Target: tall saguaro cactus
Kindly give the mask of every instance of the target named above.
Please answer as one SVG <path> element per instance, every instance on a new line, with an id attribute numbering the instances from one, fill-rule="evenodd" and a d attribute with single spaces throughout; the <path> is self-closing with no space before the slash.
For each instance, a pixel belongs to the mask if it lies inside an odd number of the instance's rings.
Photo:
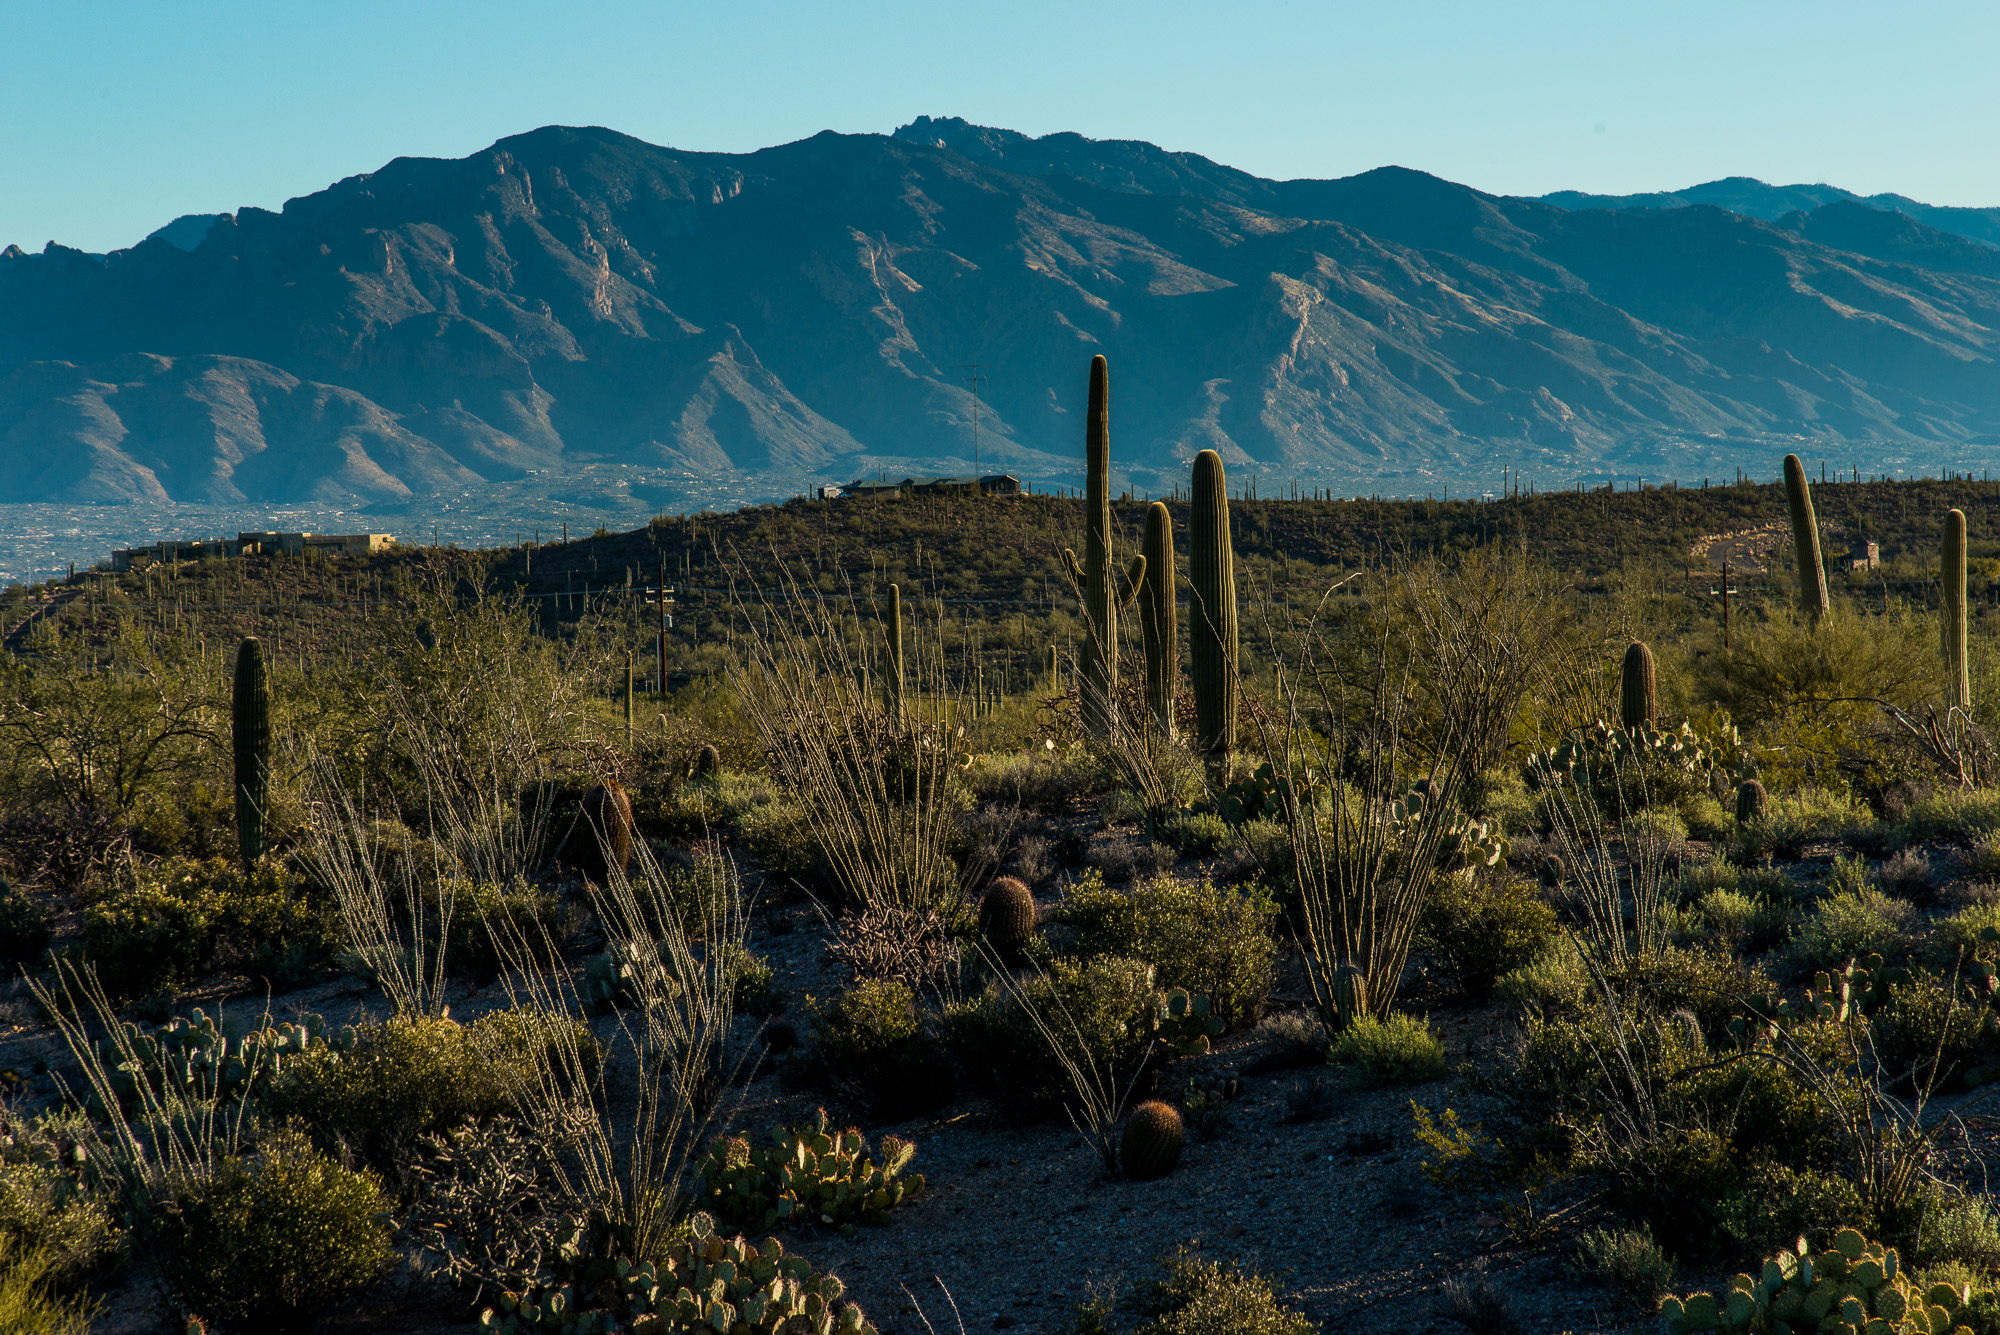
<path id="1" fill-rule="evenodd" d="M 242 640 L 236 660 L 232 697 L 232 728 L 236 809 L 240 853 L 246 865 L 255 863 L 265 851 L 265 820 L 269 803 L 270 752 L 272 739 L 269 681 L 258 638 L 252 637 Z"/>
<path id="2" fill-rule="evenodd" d="M 1943 529 L 1941 572 L 1943 591 L 1943 644 L 1952 703 L 1962 709 L 1971 709 L 1967 633 L 1967 520 L 1961 509 L 1948 510 Z"/>
<path id="3" fill-rule="evenodd" d="M 1784 478 L 1793 533 L 1801 604 L 1815 626 L 1827 615 L 1830 602 L 1816 519 L 1805 470 L 1798 456 L 1788 453 L 1783 462 Z"/>
<path id="4" fill-rule="evenodd" d="M 1149 507 L 1142 542 L 1142 555 L 1145 561 L 1145 581 L 1140 605 L 1146 672 L 1146 695 L 1149 712 L 1162 734 L 1172 739 L 1175 729 L 1175 693 L 1178 665 L 1177 585 L 1171 519 L 1165 503 L 1155 502 Z"/>
<path id="5" fill-rule="evenodd" d="M 1189 531 L 1189 569 L 1192 594 L 1190 636 L 1191 679 L 1195 695 L 1200 749 L 1208 754 L 1227 755 L 1235 746 L 1237 703 L 1238 626 L 1229 511 L 1223 462 L 1214 450 L 1203 450 L 1197 455 L 1192 468 L 1192 497 Z"/>
<path id="6" fill-rule="evenodd" d="M 1065 549 L 1063 559 L 1070 578 L 1081 587 L 1088 632 L 1079 663 L 1080 703 L 1085 730 L 1095 738 L 1108 738 L 1117 731 L 1118 611 L 1136 595 L 1144 576 L 1145 556 L 1135 557 L 1120 589 L 1113 586 L 1110 504 L 1108 402 L 1108 364 L 1101 354 L 1091 361 L 1086 436 L 1087 495 L 1085 557 L 1079 562 L 1073 550 Z"/>

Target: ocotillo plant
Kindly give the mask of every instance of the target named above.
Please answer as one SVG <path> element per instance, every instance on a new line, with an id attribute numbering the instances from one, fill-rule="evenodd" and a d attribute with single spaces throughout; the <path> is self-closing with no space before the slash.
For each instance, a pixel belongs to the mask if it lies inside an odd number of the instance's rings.
<path id="1" fill-rule="evenodd" d="M 1789 510 L 1793 531 L 1801 604 L 1815 626 L 1827 615 L 1830 603 L 1815 514 L 1804 468 L 1798 456 L 1789 454 L 1784 459 L 1783 470 Z"/>
<path id="2" fill-rule="evenodd" d="M 1086 430 L 1087 495 L 1085 556 L 1080 563 L 1073 550 L 1064 549 L 1063 558 L 1069 577 L 1081 588 L 1088 632 L 1077 671 L 1085 730 L 1097 738 L 1109 738 L 1117 729 L 1118 610 L 1136 594 L 1144 575 L 1144 555 L 1134 558 L 1122 589 L 1113 588 L 1110 502 L 1108 403 L 1108 364 L 1101 354 L 1091 362 Z"/>
<path id="3" fill-rule="evenodd" d="M 902 717 L 905 656 L 900 590 L 898 585 L 892 583 L 889 587 L 889 604 L 884 628 L 887 653 L 886 688 L 890 713 L 896 717 Z"/>
<path id="4" fill-rule="evenodd" d="M 1952 703 L 1963 710 L 1971 707 L 1967 637 L 1967 535 L 1966 518 L 1962 510 L 1954 508 L 1947 512 L 1943 532 L 1941 574 L 1943 590 L 1943 643 Z"/>
<path id="5" fill-rule="evenodd" d="M 1657 673 L 1655 659 L 1649 647 L 1643 641 L 1632 641 L 1624 656 L 1621 673 L 1621 724 L 1628 730 L 1646 727 L 1654 720 L 1657 704 Z"/>
<path id="6" fill-rule="evenodd" d="M 1149 507 L 1142 543 L 1142 555 L 1146 562 L 1141 614 L 1146 672 L 1146 699 L 1154 722 L 1164 736 L 1173 738 L 1175 727 L 1175 692 L 1178 664 L 1177 586 L 1171 520 L 1166 504 L 1156 501 Z"/>
<path id="7" fill-rule="evenodd" d="M 232 735 L 234 758 L 236 810 L 240 852 L 246 865 L 256 862 L 264 852 L 265 818 L 268 810 L 271 736 L 269 683 L 259 641 L 253 637 L 242 640 L 237 657 L 232 698 Z"/>
<path id="8" fill-rule="evenodd" d="M 1215 450 L 1203 450 L 1193 463 L 1189 539 L 1191 598 L 1190 651 L 1192 684 L 1195 696 L 1200 749 L 1209 754 L 1226 755 L 1235 747 L 1237 704 L 1238 626 L 1229 512 L 1223 463 Z"/>

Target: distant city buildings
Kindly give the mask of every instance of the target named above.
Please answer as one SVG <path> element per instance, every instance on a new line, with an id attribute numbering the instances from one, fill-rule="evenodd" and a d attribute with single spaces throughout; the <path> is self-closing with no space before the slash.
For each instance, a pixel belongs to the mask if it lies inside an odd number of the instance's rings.
<path id="1" fill-rule="evenodd" d="M 907 477 L 894 481 L 883 478 L 858 480 L 840 489 L 828 488 L 846 499 L 889 499 L 906 492 L 919 495 L 1016 495 L 1022 490 L 1020 481 L 1011 474 L 922 477 Z"/>
<path id="2" fill-rule="evenodd" d="M 162 541 L 142 547 L 112 551 L 112 570 L 122 572 L 151 563 L 258 555 L 366 555 L 390 550 L 396 545 L 393 535 L 372 533 L 333 535 L 296 532 L 240 532 L 235 539 L 215 539 L 204 541 Z"/>

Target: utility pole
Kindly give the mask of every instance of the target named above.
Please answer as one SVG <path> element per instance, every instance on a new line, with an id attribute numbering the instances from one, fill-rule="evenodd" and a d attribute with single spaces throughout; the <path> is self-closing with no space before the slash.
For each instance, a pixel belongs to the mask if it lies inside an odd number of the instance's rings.
<path id="1" fill-rule="evenodd" d="M 972 435 L 974 471 L 975 477 L 979 474 L 980 464 L 978 431 L 979 415 L 979 387 L 987 379 L 979 374 L 983 364 L 962 364 L 962 369 L 967 369 L 972 372 L 971 376 L 963 378 L 963 382 L 971 386 L 972 400 Z"/>
<path id="2" fill-rule="evenodd" d="M 658 692 L 663 699 L 667 692 L 667 632 L 670 622 L 668 609 L 674 602 L 669 597 L 670 590 L 665 583 L 665 562 L 662 558 L 658 566 L 657 614 L 657 630 Z"/>

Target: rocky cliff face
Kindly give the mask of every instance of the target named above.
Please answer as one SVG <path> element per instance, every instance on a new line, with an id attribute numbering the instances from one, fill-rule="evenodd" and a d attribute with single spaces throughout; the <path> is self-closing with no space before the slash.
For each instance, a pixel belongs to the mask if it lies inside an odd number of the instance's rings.
<path id="1" fill-rule="evenodd" d="M 101 258 L 59 248 L 0 256 L 0 499 L 390 500 L 596 460 L 787 479 L 787 488 L 889 466 L 957 467 L 972 454 L 966 363 L 985 363 L 979 426 L 982 461 L 1033 476 L 1075 470 L 1087 360 L 1102 351 L 1114 362 L 1116 455 L 1138 485 L 1179 472 L 1195 451 L 1213 446 L 1241 468 L 1349 484 L 1511 461 L 1547 476 L 1731 449 L 1973 449 L 2000 438 L 2000 252 L 1846 201 L 1769 222 L 1711 207 L 1579 211 L 1489 195 L 1394 167 L 1339 181 L 1272 182 L 1158 148 L 921 120 L 890 137 L 830 134 L 742 156 L 674 152 L 601 129 L 543 128 L 460 161 L 402 159 L 271 212 L 250 209 Z"/>

